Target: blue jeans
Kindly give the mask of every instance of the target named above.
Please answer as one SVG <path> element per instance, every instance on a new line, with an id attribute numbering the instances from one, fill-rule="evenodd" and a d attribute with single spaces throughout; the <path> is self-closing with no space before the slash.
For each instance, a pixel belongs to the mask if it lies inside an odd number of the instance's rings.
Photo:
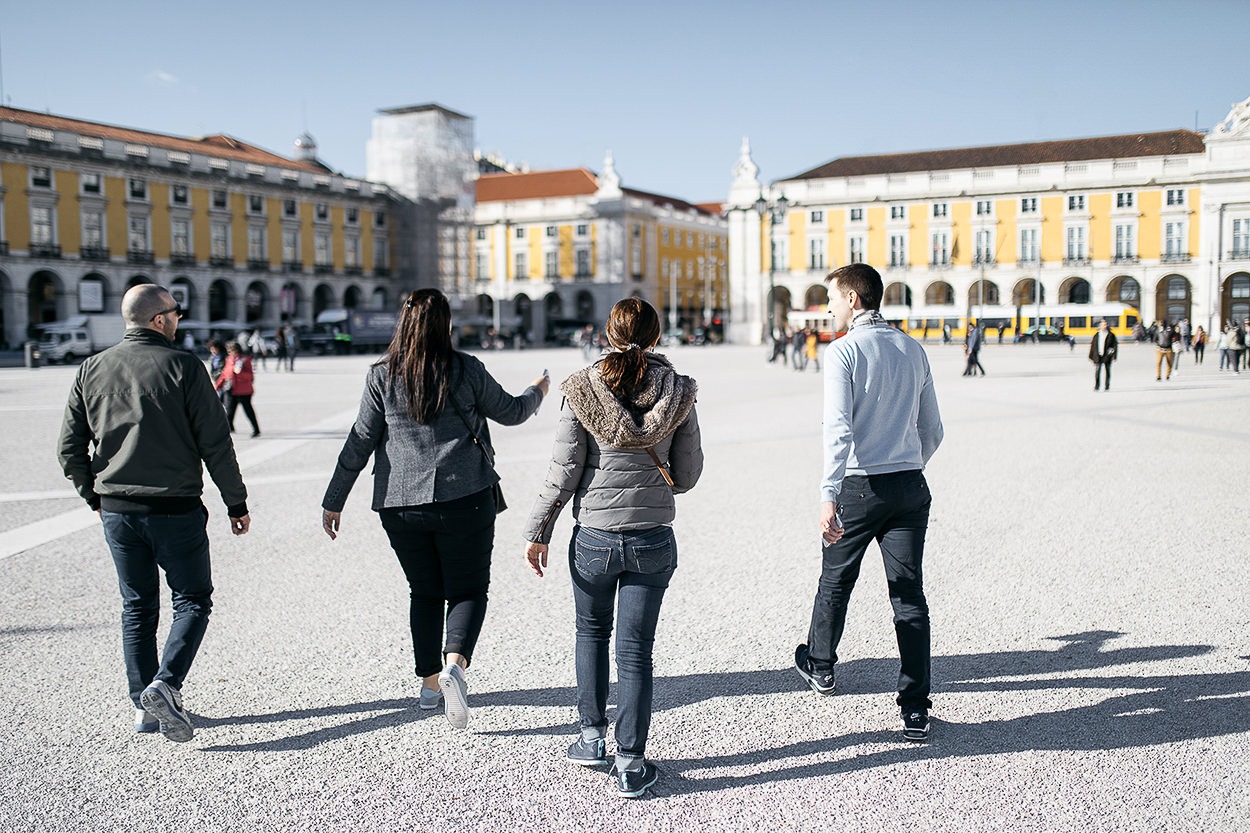
<path id="1" fill-rule="evenodd" d="M 208 512 L 202 507 L 183 515 L 150 515 L 101 512 L 104 534 L 116 567 L 122 601 L 123 648 L 130 697 L 136 708 L 141 708 L 139 694 L 156 679 L 179 691 L 203 639 L 212 605 L 212 587 L 208 537 L 206 531 Z M 158 662 L 156 638 L 160 607 L 160 569 L 164 571 L 172 596 L 173 618 L 162 656 Z"/>
<path id="2" fill-rule="evenodd" d="M 919 469 L 878 475 L 848 476 L 844 479 L 838 503 L 845 532 L 839 543 L 823 546 L 822 570 L 812 614 L 808 641 L 812 666 L 827 671 L 837 660 L 837 648 L 844 630 L 848 603 L 869 543 L 876 539 L 882 553 L 901 661 L 897 701 L 901 709 L 930 708 L 930 626 L 929 611 L 923 588 L 922 560 L 931 500 L 927 483 Z"/>
<path id="3" fill-rule="evenodd" d="M 612 634 L 614 602 L 617 607 L 616 661 L 618 677 L 618 708 L 615 734 L 618 758 L 642 759 L 650 727 L 653 690 L 652 651 L 662 600 L 677 563 L 677 546 L 671 527 L 663 526 L 639 531 L 611 532 L 577 525 L 569 547 L 569 559 L 576 614 L 576 671 L 580 724 L 583 729 L 598 729 L 601 736 L 607 733 L 606 707 L 609 683 L 608 642 Z"/>

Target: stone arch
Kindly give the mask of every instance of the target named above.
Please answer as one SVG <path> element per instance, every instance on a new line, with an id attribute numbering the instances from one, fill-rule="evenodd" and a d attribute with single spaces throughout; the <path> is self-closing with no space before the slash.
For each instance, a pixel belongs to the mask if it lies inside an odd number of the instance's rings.
<path id="1" fill-rule="evenodd" d="M 1250 316 L 1250 274 L 1241 270 L 1230 275 L 1223 281 L 1221 296 L 1221 322 L 1231 321 L 1239 324 Z"/>
<path id="2" fill-rule="evenodd" d="M 592 321 L 596 320 L 596 306 L 594 297 L 590 291 L 582 289 L 578 292 L 575 299 L 575 305 L 577 312 L 577 318 L 584 321 Z"/>
<path id="3" fill-rule="evenodd" d="M 244 295 L 244 322 L 248 324 L 258 323 L 264 320 L 270 311 L 270 289 L 263 281 L 254 281 L 248 285 Z"/>
<path id="4" fill-rule="evenodd" d="M 968 291 L 968 305 L 998 305 L 1000 301 L 1000 293 L 998 285 L 992 281 L 983 279 L 973 282 Z"/>
<path id="5" fill-rule="evenodd" d="M 818 308 L 822 310 L 826 308 L 829 302 L 829 298 L 827 286 L 823 284 L 813 284 L 807 288 L 804 294 L 804 309 L 814 309 Z"/>
<path id="6" fill-rule="evenodd" d="M 127 291 L 135 286 L 154 283 L 151 278 L 142 274 L 136 274 L 127 279 L 126 288 Z"/>
<path id="7" fill-rule="evenodd" d="M 229 320 L 235 316 L 235 291 L 233 285 L 225 279 L 217 279 L 210 284 L 208 292 L 208 321 Z"/>
<path id="8" fill-rule="evenodd" d="M 770 322 L 774 329 L 781 329 L 787 325 L 789 313 L 793 307 L 790 290 L 784 286 L 775 286 L 770 292 L 765 307 L 772 312 Z"/>
<path id="9" fill-rule="evenodd" d="M 1123 275 L 1114 278 L 1108 285 L 1106 297 L 1107 302 L 1117 302 L 1140 308 L 1141 304 L 1141 285 L 1133 276 Z"/>
<path id="10" fill-rule="evenodd" d="M 314 288 L 313 297 L 313 317 L 314 321 L 320 313 L 335 306 L 334 290 L 328 285 L 323 283 L 318 285 Z"/>
<path id="11" fill-rule="evenodd" d="M 1014 306 L 1021 306 L 1027 304 L 1046 303 L 1045 288 L 1034 278 L 1024 278 L 1017 282 L 1013 288 L 1012 302 Z"/>
<path id="12" fill-rule="evenodd" d="M 344 293 L 344 299 L 343 304 L 346 309 L 355 309 L 361 306 L 362 296 L 362 291 L 360 287 L 354 284 L 347 287 Z"/>
<path id="13" fill-rule="evenodd" d="M 476 296 L 476 314 L 488 318 L 493 318 L 494 312 L 494 300 L 489 294 L 481 293 Z"/>
<path id="14" fill-rule="evenodd" d="M 911 288 L 906 284 L 900 281 L 896 281 L 891 283 L 884 288 L 883 305 L 894 306 L 907 306 L 909 307 L 913 305 L 913 297 Z"/>
<path id="15" fill-rule="evenodd" d="M 520 323 L 521 331 L 527 334 L 533 331 L 533 302 L 526 294 L 522 293 L 515 296 L 513 302 L 515 311 Z"/>
<path id="16" fill-rule="evenodd" d="M 36 326 L 50 323 L 65 317 L 64 284 L 59 275 L 53 271 L 44 269 L 33 273 L 28 282 L 28 320 L 27 334 L 31 339 L 37 335 Z"/>
<path id="17" fill-rule="evenodd" d="M 1066 303 L 1077 304 L 1088 304 L 1091 300 L 1091 287 L 1089 281 L 1079 276 L 1073 276 L 1064 280 L 1060 287 L 1059 294 L 1059 301 L 1062 305 Z"/>
<path id="18" fill-rule="evenodd" d="M 1169 274 L 1160 279 L 1156 285 L 1156 319 L 1165 320 L 1171 323 L 1190 317 L 1192 304 L 1192 287 L 1187 278 L 1178 274 Z"/>
<path id="19" fill-rule="evenodd" d="M 382 311 L 387 309 L 389 300 L 387 288 L 378 286 L 374 288 L 371 294 L 370 301 L 370 308 L 374 311 Z"/>
<path id="20" fill-rule="evenodd" d="M 944 281 L 934 281 L 927 286 L 925 300 L 926 305 L 953 305 L 955 302 L 953 287 L 948 283 Z"/>
<path id="21" fill-rule="evenodd" d="M 544 298 L 544 308 L 546 319 L 549 321 L 553 319 L 563 317 L 563 300 L 559 294 L 555 292 L 549 292 Z"/>

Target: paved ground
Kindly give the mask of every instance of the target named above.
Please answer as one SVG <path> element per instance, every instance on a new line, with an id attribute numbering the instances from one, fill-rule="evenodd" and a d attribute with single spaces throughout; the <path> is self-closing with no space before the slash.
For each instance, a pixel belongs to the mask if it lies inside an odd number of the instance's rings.
<path id="1" fill-rule="evenodd" d="M 552 399 L 529 425 L 494 432 L 511 509 L 499 518 L 492 602 L 470 683 L 473 723 L 458 733 L 438 714 L 417 711 L 406 625 L 406 589 L 361 482 L 347 507 L 342 538 L 332 544 L 319 530 L 319 500 L 361 390 L 365 359 L 307 359 L 295 375 L 260 373 L 256 401 L 265 437 L 237 441 L 253 506 L 254 533 L 231 539 L 218 496 L 210 495 L 217 603 L 206 642 L 184 691 L 198 731 L 189 745 L 131 734 L 121 663 L 115 578 L 97 523 L 67 491 L 52 451 L 71 368 L 0 369 L 0 701 L 1 830 L 128 831 L 179 826 L 207 830 L 600 830 L 1085 831 L 1246 829 L 1250 590 L 1245 579 L 1249 377 L 1218 373 L 1216 360 L 1156 384 L 1149 348 L 1126 346 L 1110 393 L 1095 394 L 1083 347 L 990 345 L 984 352 L 985 378 L 963 379 L 957 347 L 930 346 L 948 437 L 928 473 L 935 498 L 926 569 L 934 623 L 935 718 L 932 744 L 902 743 L 891 693 L 897 667 L 884 584 L 874 548 L 852 605 L 836 697 L 824 699 L 801 688 L 789 660 L 804 632 L 820 558 L 814 526 L 820 423 L 818 377 L 765 364 L 758 348 L 686 348 L 669 351 L 679 368 L 698 377 L 707 466 L 702 484 L 679 502 L 680 567 L 666 601 L 656 648 L 657 698 L 650 753 L 663 772 L 653 799 L 624 803 L 609 792 L 605 776 L 562 762 L 574 721 L 571 602 L 565 564 L 538 581 L 523 566 L 519 529 L 545 467 L 559 402 Z M 578 367 L 575 351 L 533 351 L 485 356 L 500 381 L 517 391 L 546 365 L 558 379 Z M 566 540 L 572 523 L 564 516 L 555 539 Z"/>

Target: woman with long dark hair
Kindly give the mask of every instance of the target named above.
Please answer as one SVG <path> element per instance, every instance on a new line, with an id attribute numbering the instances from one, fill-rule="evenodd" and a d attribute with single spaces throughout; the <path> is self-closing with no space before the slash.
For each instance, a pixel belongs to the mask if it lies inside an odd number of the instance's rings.
<path id="1" fill-rule="evenodd" d="M 450 306 L 439 290 L 423 288 L 405 299 L 388 352 L 369 369 L 357 419 L 347 438 L 323 500 L 323 530 L 335 540 L 349 491 L 371 455 L 375 458 L 372 508 L 377 512 L 410 586 L 410 623 L 417 676 L 423 680 L 419 707 L 432 710 L 444 701 L 447 720 L 457 728 L 466 728 L 469 718 L 465 677 L 485 615 L 495 523 L 497 476 L 486 418 L 504 425 L 517 425 L 535 414 L 550 385 L 543 375 L 519 396 L 510 396 L 491 376 L 479 359 L 452 349 Z"/>
<path id="2" fill-rule="evenodd" d="M 663 597 L 677 564 L 677 548 L 671 524 L 675 516 L 674 494 L 693 488 L 702 473 L 703 457 L 695 408 L 697 388 L 694 379 L 677 374 L 667 359 L 652 352 L 660 337 L 660 321 L 655 309 L 639 298 L 620 300 L 612 309 L 605 330 L 611 351 L 594 364 L 572 375 L 560 386 L 566 398 L 560 416 L 552 463 L 526 527 L 526 557 L 534 574 L 543 576 L 553 524 L 562 507 L 572 502 L 576 525 L 568 551 L 576 614 L 576 669 L 580 734 L 568 749 L 567 760 L 583 766 L 606 765 L 606 710 L 609 678 L 608 647 L 616 605 L 618 692 L 615 764 L 610 774 L 621 797 L 642 796 L 657 780 L 657 768 L 645 758 L 653 694 L 652 649 Z"/>

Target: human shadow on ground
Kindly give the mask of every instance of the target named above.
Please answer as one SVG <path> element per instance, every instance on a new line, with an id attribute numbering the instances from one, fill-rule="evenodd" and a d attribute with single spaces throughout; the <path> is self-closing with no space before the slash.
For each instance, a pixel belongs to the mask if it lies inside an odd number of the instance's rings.
<path id="1" fill-rule="evenodd" d="M 1072 676 L 1076 672 L 1199 656 L 1213 649 L 1204 645 L 1168 645 L 1109 649 L 1107 643 L 1121 634 L 1107 630 L 1056 637 L 1058 650 L 1011 651 L 934 657 L 934 687 L 938 693 L 1019 692 L 1065 689 L 1141 690 L 1088 706 L 1009 719 L 957 725 L 935 721 L 935 744 L 932 748 L 904 745 L 897 731 L 845 735 L 732 755 L 664 761 L 661 768 L 677 778 L 669 780 L 669 792 L 697 792 L 888 765 L 924 757 L 954 757 L 1040 749 L 1106 749 L 1149 745 L 1242 731 L 1243 694 L 1250 690 L 1250 671 L 1217 674 Z M 251 715 L 196 719 L 202 728 L 360 715 L 367 717 L 298 734 L 251 743 L 205 747 L 205 751 L 298 751 L 337 739 L 403 725 L 442 711 L 421 712 L 414 697 Z M 655 711 L 664 711 L 716 698 L 779 694 L 802 690 L 802 683 L 789 667 L 770 670 L 696 674 L 656 679 Z M 898 659 L 870 658 L 838 664 L 838 690 L 844 694 L 892 694 Z M 469 693 L 474 707 L 574 706 L 576 694 L 572 687 Z M 815 754 L 827 759 L 746 775 L 717 775 L 714 771 Z M 482 733 L 509 736 L 571 734 L 571 724 L 560 724 Z M 870 742 L 896 744 L 898 748 L 842 760 L 827 760 L 841 750 Z M 709 778 L 685 777 L 683 773 L 713 769 Z"/>

